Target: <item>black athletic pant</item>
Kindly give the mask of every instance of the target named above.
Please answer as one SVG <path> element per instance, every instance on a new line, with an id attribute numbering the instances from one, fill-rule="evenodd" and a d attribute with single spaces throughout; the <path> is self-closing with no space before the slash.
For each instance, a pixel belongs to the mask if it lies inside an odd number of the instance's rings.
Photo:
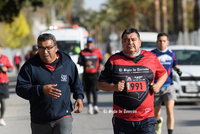
<path id="1" fill-rule="evenodd" d="M 0 107 L 1 110 L 0 111 L 1 115 L 0 113 L 0 119 L 2 119 L 5 111 L 5 98 L 0 98 L 1 109 Z"/>
<path id="2" fill-rule="evenodd" d="M 86 93 L 87 100 L 87 104 L 90 104 L 91 103 L 91 99 L 90 97 L 92 92 L 93 97 L 94 105 L 97 105 L 97 89 L 98 91 L 97 86 L 98 73 L 85 73 L 83 77 L 84 83 L 84 90 Z"/>

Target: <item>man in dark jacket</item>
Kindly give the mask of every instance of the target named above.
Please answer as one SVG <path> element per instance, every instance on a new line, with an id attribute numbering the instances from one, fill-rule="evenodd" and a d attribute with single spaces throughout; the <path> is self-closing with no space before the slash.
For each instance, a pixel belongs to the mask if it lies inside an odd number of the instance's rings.
<path id="1" fill-rule="evenodd" d="M 76 65 L 67 54 L 57 51 L 56 38 L 51 34 L 43 34 L 39 36 L 37 41 L 38 45 L 38 53 L 28 60 L 22 67 L 18 75 L 16 89 L 16 94 L 25 99 L 29 100 L 30 104 L 31 116 L 31 124 L 32 134 L 71 134 L 72 130 L 72 121 L 73 119 L 71 113 L 73 110 L 76 114 L 82 112 L 83 107 L 83 103 L 82 101 L 84 97 L 82 83 L 79 77 Z M 74 108 L 72 108 L 71 97 L 71 89 L 74 92 L 73 97 L 76 101 L 75 100 Z"/>

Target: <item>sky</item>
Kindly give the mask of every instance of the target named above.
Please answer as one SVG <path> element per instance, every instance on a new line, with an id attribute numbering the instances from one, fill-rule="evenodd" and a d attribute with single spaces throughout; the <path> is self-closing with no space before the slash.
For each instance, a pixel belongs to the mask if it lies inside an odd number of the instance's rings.
<path id="1" fill-rule="evenodd" d="M 84 9 L 93 9 L 91 10 L 99 11 L 100 9 L 100 5 L 103 3 L 105 3 L 109 0 L 84 0 L 84 7 L 83 5 Z"/>

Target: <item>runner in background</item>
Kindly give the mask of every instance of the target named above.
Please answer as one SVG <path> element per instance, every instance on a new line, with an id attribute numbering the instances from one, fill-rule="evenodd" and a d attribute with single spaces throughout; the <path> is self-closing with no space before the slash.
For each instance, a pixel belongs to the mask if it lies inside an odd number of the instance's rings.
<path id="1" fill-rule="evenodd" d="M 164 33 L 159 33 L 157 37 L 157 48 L 153 50 L 152 49 L 152 53 L 156 54 L 161 63 L 165 68 L 168 73 L 168 77 L 165 83 L 163 84 L 158 93 L 154 94 L 154 100 L 155 116 L 157 120 L 156 130 L 156 134 L 161 134 L 161 130 L 163 119 L 161 116 L 161 106 L 162 102 L 164 102 L 166 107 L 167 118 L 167 122 L 168 134 L 172 134 L 173 133 L 174 125 L 174 112 L 173 110 L 176 98 L 176 94 L 175 90 L 173 86 L 172 69 L 173 69 L 177 72 L 180 77 L 182 73 L 180 69 L 179 70 L 178 62 L 175 55 L 174 51 L 167 49 L 167 47 L 169 44 L 168 34 Z M 157 81 L 156 79 L 155 82 Z"/>
<path id="2" fill-rule="evenodd" d="M 0 46 L 0 103 L 1 105 L 0 110 L 1 108 L 0 113 L 0 126 L 6 126 L 6 124 L 4 120 L 3 119 L 6 107 L 5 100 L 5 99 L 9 98 L 9 80 L 7 74 L 7 72 L 12 72 L 13 70 L 13 66 L 8 57 L 4 55 L 1 54 L 2 49 L 1 47 L 1 43 Z"/>
<path id="3" fill-rule="evenodd" d="M 87 47 L 83 50 L 81 52 L 78 60 L 78 64 L 79 64 L 85 67 L 84 68 L 83 79 L 84 89 L 86 93 L 88 108 L 88 113 L 91 114 L 97 114 L 99 111 L 97 104 L 97 81 L 99 74 L 98 70 L 101 70 L 103 65 L 102 66 L 103 58 L 103 57 L 99 49 L 95 48 L 94 47 L 94 42 L 93 38 L 89 37 L 87 40 L 87 44 L 86 45 Z M 93 96 L 93 105 L 92 105 L 90 97 L 91 97 L 91 92 Z"/>

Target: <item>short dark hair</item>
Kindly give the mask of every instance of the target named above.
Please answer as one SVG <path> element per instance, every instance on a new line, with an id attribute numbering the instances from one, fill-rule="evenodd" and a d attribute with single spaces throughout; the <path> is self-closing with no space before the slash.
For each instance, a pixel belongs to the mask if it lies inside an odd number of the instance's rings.
<path id="1" fill-rule="evenodd" d="M 44 33 L 46 34 L 42 34 L 38 37 L 37 42 L 41 41 L 52 40 L 53 40 L 54 45 L 56 45 L 56 40 L 55 36 L 49 33 Z"/>
<path id="2" fill-rule="evenodd" d="M 169 39 L 169 35 L 166 33 L 162 32 L 157 35 L 157 39 L 159 39 L 159 37 L 164 36 L 168 37 L 166 38 Z"/>
<path id="3" fill-rule="evenodd" d="M 137 34 L 139 39 L 140 39 L 140 36 L 138 30 L 134 28 L 129 28 L 125 29 L 121 36 L 121 39 L 123 39 L 124 34 L 128 34 L 135 33 Z"/>

